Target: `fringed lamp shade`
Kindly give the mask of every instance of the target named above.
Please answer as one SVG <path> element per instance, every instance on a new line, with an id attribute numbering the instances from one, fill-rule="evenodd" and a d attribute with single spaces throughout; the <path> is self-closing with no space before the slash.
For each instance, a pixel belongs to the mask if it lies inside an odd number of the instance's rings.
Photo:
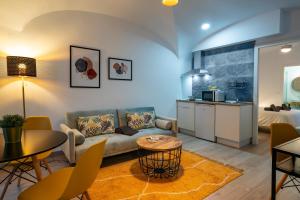
<path id="1" fill-rule="evenodd" d="M 36 77 L 36 61 L 34 58 L 15 56 L 7 56 L 7 75 L 10 76 L 27 76 Z"/>

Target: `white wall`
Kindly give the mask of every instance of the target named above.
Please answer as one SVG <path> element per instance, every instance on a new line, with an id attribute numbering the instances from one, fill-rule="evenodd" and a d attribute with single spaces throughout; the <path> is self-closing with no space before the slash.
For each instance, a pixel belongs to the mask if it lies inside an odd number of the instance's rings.
<path id="1" fill-rule="evenodd" d="M 174 53 L 166 47 L 150 32 L 120 19 L 94 13 L 75 11 L 62 11 L 43 15 L 33 20 L 20 32 L 13 31 L 8 29 L 0 28 L 0 64 L 0 115 L 8 113 L 22 113 L 21 100 L 21 83 L 18 78 L 7 77 L 5 56 L 10 52 L 15 52 L 24 56 L 32 56 L 37 58 L 38 77 L 26 79 L 26 103 L 28 115 L 46 115 L 50 116 L 55 128 L 58 128 L 58 124 L 63 121 L 65 112 L 69 111 L 101 109 L 106 108 L 120 108 L 142 106 L 155 106 L 157 113 L 162 115 L 176 117 L 175 101 L 180 95 L 180 71 L 178 59 Z M 101 89 L 69 89 L 69 48 L 71 44 L 101 49 Z M 108 56 L 133 59 L 133 81 L 116 81 L 108 80 L 107 67 L 107 60 Z"/>
<path id="2" fill-rule="evenodd" d="M 280 105 L 283 103 L 284 95 L 283 96 L 284 88 L 284 67 L 291 66 L 300 66 L 300 43 L 293 43 L 293 49 L 290 53 L 286 54 L 280 52 L 281 45 L 271 47 L 261 48 L 259 52 L 259 106 L 261 107 L 270 106 L 270 104 Z"/>

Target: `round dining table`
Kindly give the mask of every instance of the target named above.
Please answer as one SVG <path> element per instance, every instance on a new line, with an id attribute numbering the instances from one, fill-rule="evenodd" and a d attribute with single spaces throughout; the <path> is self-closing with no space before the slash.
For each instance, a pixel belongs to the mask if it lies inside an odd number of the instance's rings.
<path id="1" fill-rule="evenodd" d="M 20 143 L 5 143 L 4 139 L 3 134 L 0 134 L 0 163 L 8 163 L 12 161 L 17 161 L 21 159 L 32 158 L 32 166 L 35 171 L 37 180 L 40 181 L 42 178 L 42 174 L 39 160 L 37 159 L 37 155 L 54 149 L 60 146 L 65 143 L 67 139 L 67 135 L 62 132 L 58 131 L 38 130 L 27 130 L 22 132 L 22 138 Z M 15 165 L 14 168 L 10 174 L 7 181 L 0 198 L 2 200 L 9 184 L 16 172 L 19 166 Z"/>

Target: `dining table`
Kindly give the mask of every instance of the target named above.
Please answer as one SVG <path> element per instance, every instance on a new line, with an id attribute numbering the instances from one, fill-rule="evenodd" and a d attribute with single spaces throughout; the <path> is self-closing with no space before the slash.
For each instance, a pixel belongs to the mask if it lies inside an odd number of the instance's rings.
<path id="1" fill-rule="evenodd" d="M 67 135 L 62 132 L 58 131 L 40 130 L 24 130 L 22 133 L 22 137 L 21 142 L 17 143 L 6 143 L 4 139 L 3 134 L 0 134 L 0 160 L 1 170 L 5 171 L 8 174 L 5 179 L 0 182 L 5 184 L 0 199 L 0 200 L 4 199 L 4 196 L 8 187 L 15 176 L 18 177 L 23 178 L 18 175 L 16 171 L 20 170 L 20 166 L 25 164 L 28 165 L 27 160 L 31 159 L 30 163 L 35 172 L 37 181 L 42 181 L 42 174 L 40 162 L 37 158 L 37 155 L 54 149 L 64 144 L 67 140 Z M 11 166 L 12 170 L 4 169 Z M 15 164 L 9 164 L 14 163 Z"/>

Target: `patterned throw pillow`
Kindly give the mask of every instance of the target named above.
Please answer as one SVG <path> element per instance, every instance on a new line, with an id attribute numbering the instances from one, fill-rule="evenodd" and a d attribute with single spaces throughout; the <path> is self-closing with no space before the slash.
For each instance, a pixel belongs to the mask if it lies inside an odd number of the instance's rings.
<path id="1" fill-rule="evenodd" d="M 154 112 L 144 112 L 143 114 L 142 112 L 144 119 L 144 128 L 154 128 L 155 126 L 155 116 Z"/>
<path id="2" fill-rule="evenodd" d="M 137 130 L 145 128 L 154 128 L 155 126 L 155 117 L 154 112 L 142 112 L 140 113 L 127 113 L 127 118 L 128 126 L 133 129 Z"/>
<path id="3" fill-rule="evenodd" d="M 131 129 L 137 130 L 142 129 L 144 126 L 144 120 L 143 115 L 141 115 L 138 113 L 127 113 L 127 117 L 128 127 L 133 128 Z"/>
<path id="4" fill-rule="evenodd" d="M 79 117 L 77 122 L 79 131 L 86 137 L 90 137 L 103 134 L 108 134 L 113 133 L 115 129 L 114 126 L 114 115 L 112 114 L 105 114 L 107 115 L 102 115 L 83 117 Z"/>

